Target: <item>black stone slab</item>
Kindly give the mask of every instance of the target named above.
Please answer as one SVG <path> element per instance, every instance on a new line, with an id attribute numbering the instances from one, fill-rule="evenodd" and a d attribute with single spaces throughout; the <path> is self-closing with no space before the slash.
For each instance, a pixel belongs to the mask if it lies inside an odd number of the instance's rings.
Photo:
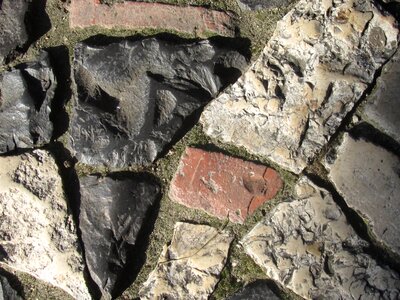
<path id="1" fill-rule="evenodd" d="M 103 46 L 90 46 L 86 44 L 80 44 L 75 48 L 74 76 L 76 87 L 73 111 L 71 117 L 69 147 L 80 162 L 90 165 L 105 165 L 111 167 L 122 167 L 130 165 L 144 165 L 153 162 L 185 124 L 186 120 L 216 96 L 225 87 L 237 79 L 246 65 L 246 59 L 239 52 L 220 47 L 207 40 L 191 43 L 173 42 L 155 38 L 149 38 L 138 41 L 124 41 Z"/>
<path id="2" fill-rule="evenodd" d="M 40 146 L 49 142 L 51 138 L 53 130 L 53 126 L 50 121 L 51 103 L 53 98 L 57 83 L 46 52 L 42 52 L 38 61 L 31 63 L 22 65 L 9 72 L 4 72 L 0 74 L 0 154 L 20 148 L 31 148 L 35 146 Z"/>
<path id="3" fill-rule="evenodd" d="M 157 181 L 152 176 L 145 174 L 124 173 L 102 178 L 95 176 L 87 176 L 80 179 L 81 204 L 80 209 L 80 228 L 84 245 L 86 260 L 90 274 L 104 295 L 110 295 L 118 281 L 126 279 L 125 268 L 128 261 L 134 256 L 140 255 L 131 251 L 137 242 L 141 242 L 136 239 L 144 227 L 152 228 L 151 219 L 149 215 L 153 206 L 158 203 L 160 196 L 160 187 Z M 127 269 L 128 273 L 133 271 Z"/>

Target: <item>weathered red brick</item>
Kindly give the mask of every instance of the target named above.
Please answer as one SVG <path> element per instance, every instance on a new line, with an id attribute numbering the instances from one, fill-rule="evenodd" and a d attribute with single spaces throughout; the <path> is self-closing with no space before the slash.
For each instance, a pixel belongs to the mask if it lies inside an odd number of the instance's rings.
<path id="1" fill-rule="evenodd" d="M 208 32 L 212 32 L 219 35 L 226 36 L 234 36 L 231 16 L 224 12 L 206 9 L 202 7 L 184 6 L 177 6 L 158 3 L 133 2 L 129 1 L 121 3 L 117 3 L 111 6 L 103 4 L 100 4 L 99 0 L 72 0 L 70 7 L 70 28 L 83 28 L 93 26 L 98 26 L 110 29 L 111 28 L 140 29 L 149 28 L 156 29 L 171 30 L 203 36 Z"/>
<path id="2" fill-rule="evenodd" d="M 232 222 L 243 223 L 246 217 L 251 214 L 261 205 L 266 201 L 274 197 L 282 186 L 282 181 L 278 173 L 274 170 L 265 166 L 215 152 L 209 152 L 193 148 L 187 148 L 181 159 L 178 169 L 171 183 L 169 194 L 171 200 L 192 208 L 202 209 L 210 214 L 222 219 L 227 218 Z"/>

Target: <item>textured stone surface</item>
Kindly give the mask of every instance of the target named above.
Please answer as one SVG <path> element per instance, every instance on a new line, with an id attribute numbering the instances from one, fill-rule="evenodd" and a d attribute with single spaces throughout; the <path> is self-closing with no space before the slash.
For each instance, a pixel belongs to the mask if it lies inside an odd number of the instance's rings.
<path id="1" fill-rule="evenodd" d="M 72 217 L 68 212 L 67 204 L 64 194 L 61 179 L 58 174 L 58 169 L 54 160 L 48 152 L 41 150 L 36 150 L 31 153 L 18 156 L 0 158 L 0 210 L 0 261 L 12 268 L 25 272 L 62 289 L 77 299 L 91 299 L 87 289 L 83 275 L 84 266 L 78 243 L 75 226 Z"/>
<path id="2" fill-rule="evenodd" d="M 245 286 L 242 290 L 231 297 L 227 300 L 279 300 L 280 298 L 271 290 L 269 285 L 267 281 L 263 280 L 258 280 Z"/>
<path id="3" fill-rule="evenodd" d="M 11 287 L 6 277 L 0 275 L 0 300 L 22 300 L 23 298 L 19 296 L 18 292 Z"/>
<path id="4" fill-rule="evenodd" d="M 237 0 L 238 3 L 241 8 L 246 9 L 255 10 L 264 9 L 268 9 L 287 6 L 293 1 L 289 0 Z"/>
<path id="5" fill-rule="evenodd" d="M 225 265 L 230 244 L 233 239 L 227 232 L 219 232 L 215 228 L 208 226 L 177 222 L 175 225 L 173 237 L 170 246 L 164 246 L 156 268 L 152 272 L 140 291 L 140 299 L 173 299 L 204 300 L 208 299 L 219 279 L 220 273 Z"/>
<path id="6" fill-rule="evenodd" d="M 132 29 L 139 29 L 150 28 L 168 30 L 192 34 L 199 36 L 207 36 L 210 32 L 224 36 L 234 36 L 234 26 L 230 15 L 224 12 L 211 10 L 201 7 L 181 6 L 177 6 L 158 3 L 144 3 L 129 1 L 119 3 L 115 3 L 111 6 L 102 4 L 97 0 L 72 0 L 70 7 L 70 28 L 82 28 L 94 26 L 98 26 L 110 29 L 114 27 Z"/>
<path id="7" fill-rule="evenodd" d="M 282 181 L 276 171 L 263 165 L 258 164 L 225 155 L 221 153 L 204 151 L 200 149 L 191 148 L 187 148 L 181 159 L 178 169 L 171 183 L 169 193 L 169 197 L 174 201 L 192 208 L 202 209 L 211 214 L 221 219 L 228 218 L 233 222 L 243 223 L 247 216 L 251 214 L 261 205 L 266 201 L 272 199 L 282 187 Z"/>
<path id="8" fill-rule="evenodd" d="M 149 210 L 160 197 L 160 186 L 151 178 L 144 174 L 125 174 L 124 177 L 111 177 L 99 178 L 95 176 L 87 176 L 80 179 L 81 197 L 80 218 L 80 227 L 85 250 L 86 262 L 92 277 L 99 287 L 106 298 L 113 292 L 114 285 L 120 279 L 126 263 L 128 259 L 138 253 L 131 253 L 130 249 L 135 243 L 143 224 L 151 226 L 146 220 Z"/>
<path id="9" fill-rule="evenodd" d="M 363 118 L 383 132 L 391 136 L 400 144 L 400 117 L 399 119 L 400 111 L 400 51 L 398 50 L 390 62 L 383 68 L 382 75 L 378 78 L 376 87 L 370 96 L 369 96 L 366 104 L 362 110 Z"/>
<path id="10" fill-rule="evenodd" d="M 70 147 L 80 162 L 92 165 L 105 165 L 113 167 L 121 167 L 129 165 L 151 163 L 171 140 L 187 118 L 218 94 L 221 89 L 238 78 L 246 64 L 245 58 L 235 51 L 213 45 L 209 40 L 195 43 L 173 43 L 153 38 L 133 42 L 126 41 L 101 47 L 95 47 L 83 44 L 78 45 L 75 51 L 74 71 L 77 88 L 71 120 L 70 135 Z"/>
<path id="11" fill-rule="evenodd" d="M 400 223 L 399 217 L 400 213 L 400 160 L 397 156 L 386 150 L 362 139 L 356 141 L 346 133 L 340 146 L 336 149 L 337 155 L 330 155 L 326 158 L 325 165 L 329 171 L 329 177 L 345 200 L 348 206 L 354 209 L 367 220 L 367 223 L 376 237 L 390 247 L 390 249 L 400 255 L 400 237 L 399 233 Z"/>
<path id="12" fill-rule="evenodd" d="M 25 16 L 28 10 L 28 1 L 24 0 L 2 0 L 0 3 L 0 63 L 3 63 L 5 58 L 13 52 L 18 47 L 22 47 L 28 40 L 28 35 L 26 31 L 25 24 Z"/>
<path id="13" fill-rule="evenodd" d="M 37 62 L 31 63 L 20 67 L 9 72 L 0 73 L 0 153 L 4 153 L 19 148 L 30 148 L 36 146 L 40 146 L 50 141 L 53 131 L 53 126 L 49 118 L 51 108 L 51 104 L 57 84 L 47 55 L 44 51 Z"/>
<path id="14" fill-rule="evenodd" d="M 293 172 L 300 173 L 327 142 L 371 82 L 377 69 L 387 60 L 397 47 L 398 30 L 393 17 L 382 15 L 370 1 L 344 1 L 302 0 L 277 25 L 276 31 L 260 57 L 242 77 L 229 89 L 206 107 L 201 119 L 205 132 L 210 136 L 226 142 L 245 147 L 251 152 L 268 158 Z"/>
<path id="15" fill-rule="evenodd" d="M 279 204 L 241 241 L 246 251 L 265 271 L 268 276 L 306 299 L 400 299 L 400 279 L 398 274 L 386 266 L 382 266 L 363 250 L 369 244 L 364 240 L 360 239 L 348 223 L 344 214 L 333 200 L 329 192 L 314 185 L 307 179 L 303 177 L 295 187 L 297 197 L 294 201 Z"/>

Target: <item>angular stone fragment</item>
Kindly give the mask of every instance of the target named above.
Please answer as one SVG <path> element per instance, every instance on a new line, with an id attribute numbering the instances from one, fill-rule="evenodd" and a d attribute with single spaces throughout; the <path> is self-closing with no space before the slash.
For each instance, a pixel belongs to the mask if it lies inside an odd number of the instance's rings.
<path id="1" fill-rule="evenodd" d="M 70 7 L 70 28 L 81 28 L 97 26 L 109 29 L 114 28 L 139 29 L 156 29 L 169 30 L 196 35 L 202 37 L 209 35 L 210 32 L 223 36 L 228 36 L 233 37 L 235 34 L 233 22 L 231 17 L 228 13 L 209 9 L 202 7 L 169 5 L 160 3 L 141 3 L 134 1 L 120 1 L 110 6 L 102 4 L 97 0 L 72 0 Z"/>
<path id="2" fill-rule="evenodd" d="M 265 166 L 225 155 L 221 153 L 210 152 L 192 148 L 187 148 L 182 158 L 179 167 L 170 185 L 169 197 L 174 201 L 192 208 L 203 209 L 208 213 L 221 219 L 229 218 L 230 221 L 234 222 L 243 223 L 247 216 L 252 214 L 255 210 L 265 202 L 273 198 L 282 187 L 282 181 L 278 173 L 274 170 Z"/>
<path id="3" fill-rule="evenodd" d="M 399 49 L 389 63 L 383 68 L 382 75 L 378 78 L 376 86 L 371 95 L 369 95 L 366 105 L 363 107 L 362 112 L 364 119 L 379 129 L 393 138 L 400 144 L 400 117 L 399 119 L 400 111 L 400 53 Z"/>
<path id="4" fill-rule="evenodd" d="M 116 282 L 120 279 L 126 263 L 128 259 L 137 253 L 131 253 L 130 249 L 136 242 L 139 233 L 143 226 L 151 226 L 146 220 L 150 209 L 160 197 L 160 186 L 154 179 L 144 174 L 99 178 L 93 175 L 80 178 L 81 205 L 80 210 L 80 227 L 85 250 L 86 261 L 92 278 L 100 288 L 103 295 L 107 298 L 112 294 Z"/>
<path id="5" fill-rule="evenodd" d="M 43 52 L 37 62 L 31 63 L 20 67 L 9 72 L 0 73 L 0 153 L 4 153 L 19 148 L 30 148 L 36 146 L 41 146 L 50 141 L 53 131 L 53 127 L 49 117 L 51 110 L 51 102 L 54 96 L 57 83 L 52 69 L 49 60 L 47 53 Z"/>
<path id="6" fill-rule="evenodd" d="M 263 280 L 258 280 L 245 286 L 242 291 L 239 292 L 234 295 L 227 300 L 279 300 L 280 298 L 271 290 L 269 285 L 267 281 Z"/>
<path id="7" fill-rule="evenodd" d="M 371 1 L 345 1 L 301 0 L 295 8 L 278 23 L 276 31 L 260 57 L 242 77 L 234 85 L 212 102 L 204 111 L 201 119 L 205 132 L 210 136 L 232 144 L 243 146 L 253 153 L 264 156 L 293 172 L 300 173 L 327 142 L 340 125 L 343 119 L 352 108 L 372 81 L 375 73 L 397 48 L 398 30 L 395 26 L 395 19 L 388 15 L 383 15 Z"/>
<path id="8" fill-rule="evenodd" d="M 113 167 L 121 167 L 133 164 L 150 164 L 171 140 L 187 118 L 218 94 L 225 86 L 238 78 L 246 63 L 245 58 L 237 52 L 216 46 L 211 41 L 203 41 L 195 43 L 173 43 L 154 38 L 134 42 L 126 41 L 101 47 L 95 47 L 80 43 L 75 50 L 74 76 L 77 88 L 71 120 L 70 133 L 70 148 L 79 161 L 91 165 L 105 165 Z"/>
<path id="9" fill-rule="evenodd" d="M 17 49 L 18 47 L 22 47 L 28 40 L 28 36 L 25 25 L 25 16 L 28 10 L 28 0 L 2 0 L 0 3 L 0 64 L 4 62 L 5 58 L 12 53 L 12 51 Z"/>
<path id="10" fill-rule="evenodd" d="M 31 153 L 18 156 L 0 158 L 0 213 L 0 261 L 17 270 L 28 273 L 38 278 L 62 289 L 77 299 L 91 299 L 83 275 L 84 265 L 75 227 L 72 217 L 68 212 L 67 204 L 57 166 L 54 160 L 48 152 L 41 150 L 36 150 Z"/>
<path id="11" fill-rule="evenodd" d="M 233 239 L 228 233 L 219 231 L 212 227 L 203 225 L 197 225 L 179 222 L 175 224 L 173 237 L 170 246 L 164 246 L 156 268 L 150 274 L 147 280 L 140 291 L 140 299 L 175 299 L 198 300 L 206 300 L 213 291 L 219 279 L 219 276 L 226 262 L 227 257 L 230 244 Z"/>
<path id="12" fill-rule="evenodd" d="M 282 7 L 286 7 L 293 1 L 289 0 L 237 0 L 238 3 L 241 8 L 246 9 L 252 10 L 267 9 Z"/>
<path id="13" fill-rule="evenodd" d="M 389 246 L 391 250 L 400 255 L 400 237 L 399 233 L 400 223 L 399 217 L 400 213 L 400 160 L 397 156 L 386 150 L 362 139 L 356 141 L 346 133 L 341 144 L 336 150 L 337 154 L 333 158 L 331 154 L 326 158 L 325 165 L 329 171 L 329 178 L 334 184 L 339 193 L 343 196 L 348 206 L 352 208 L 367 220 L 367 223 L 375 237 Z"/>
<path id="14" fill-rule="evenodd" d="M 22 300 L 23 298 L 19 296 L 18 292 L 11 287 L 6 277 L 0 275 L 0 300 Z"/>
<path id="15" fill-rule="evenodd" d="M 355 230 L 347 223 L 346 217 L 333 200 L 329 192 L 314 185 L 307 179 L 303 177 L 296 186 L 297 197 L 294 201 L 281 203 L 267 215 L 263 221 L 256 225 L 250 233 L 241 241 L 246 251 L 265 271 L 268 276 L 306 299 L 400 299 L 400 281 L 399 274 L 389 268 L 380 264 L 363 249 L 370 245 L 355 234 Z"/>

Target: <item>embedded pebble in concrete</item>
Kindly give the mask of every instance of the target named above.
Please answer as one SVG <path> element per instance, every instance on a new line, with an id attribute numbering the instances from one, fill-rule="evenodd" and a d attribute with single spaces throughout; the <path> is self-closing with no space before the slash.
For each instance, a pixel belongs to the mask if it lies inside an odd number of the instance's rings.
<path id="1" fill-rule="evenodd" d="M 398 30 L 395 26 L 395 19 L 389 15 L 383 15 L 371 1 L 344 1 L 302 0 L 278 23 L 274 34 L 260 57 L 235 84 L 206 107 L 201 119 L 206 134 L 221 141 L 244 147 L 252 153 L 266 157 L 292 172 L 300 173 L 334 134 L 344 118 L 353 107 L 373 80 L 375 73 L 397 49 Z"/>
<path id="2" fill-rule="evenodd" d="M 399 49 L 391 60 L 383 69 L 382 74 L 378 79 L 375 87 L 371 95 L 368 96 L 367 102 L 361 111 L 363 118 L 381 131 L 387 134 L 393 138 L 400 144 L 400 117 L 399 119 L 400 111 L 400 53 Z"/>
<path id="3" fill-rule="evenodd" d="M 227 299 L 229 300 L 279 300 L 280 298 L 271 290 L 270 285 L 267 281 L 263 280 L 258 280 L 256 281 L 251 283 L 245 286 L 242 290 L 231 297 Z"/>
<path id="4" fill-rule="evenodd" d="M 69 132 L 69 147 L 80 162 L 90 165 L 105 165 L 111 167 L 122 167 L 130 165 L 142 165 L 151 163 L 182 128 L 191 116 L 222 90 L 226 85 L 235 81 L 240 75 L 242 70 L 246 65 L 246 59 L 238 52 L 218 46 L 207 40 L 194 43 L 174 43 L 155 38 L 150 38 L 137 41 L 126 41 L 97 47 L 79 43 L 75 50 L 74 76 L 77 87 L 71 117 L 71 124 Z"/>
<path id="5" fill-rule="evenodd" d="M 400 213 L 400 158 L 383 148 L 372 143 L 362 139 L 356 140 L 349 135 L 345 134 L 341 143 L 336 149 L 336 153 L 333 155 L 329 153 L 325 160 L 325 165 L 329 172 L 329 178 L 334 184 L 339 193 L 342 195 L 348 206 L 352 208 L 365 219 L 367 224 L 376 238 L 387 245 L 391 250 L 400 255 L 400 237 L 399 233 L 400 223 L 399 217 Z"/>
<path id="6" fill-rule="evenodd" d="M 348 223 L 344 214 L 333 200 L 331 195 L 328 191 L 318 187 L 303 176 L 295 187 L 296 197 L 293 201 L 279 204 L 259 223 L 245 236 L 241 242 L 245 250 L 265 271 L 267 276 L 306 299 L 400 299 L 400 279 L 398 274 L 387 266 L 381 265 L 364 250 L 370 245 L 356 235 L 355 231 Z"/>
<path id="7" fill-rule="evenodd" d="M 221 153 L 204 151 L 204 150 L 192 148 L 187 148 L 181 159 L 178 169 L 170 185 L 169 196 L 171 200 L 192 208 L 202 209 L 208 213 L 221 219 L 227 218 L 232 222 L 243 223 L 247 216 L 252 214 L 258 207 L 275 196 L 281 188 L 283 184 L 279 174 L 273 169 L 263 165 L 228 156 Z"/>
<path id="8" fill-rule="evenodd" d="M 20 148 L 29 148 L 42 145 L 49 142 L 53 133 L 53 126 L 50 120 L 51 104 L 57 84 L 47 53 L 43 52 L 38 61 L 21 66 L 9 72 L 0 73 L 0 154 Z"/>
<path id="9" fill-rule="evenodd" d="M 204 225 L 197 225 L 179 222 L 175 224 L 173 237 L 170 245 L 164 247 L 160 256 L 157 266 L 150 274 L 147 280 L 143 285 L 140 291 L 140 299 L 175 299 L 198 300 L 205 300 L 209 298 L 219 280 L 220 274 L 226 262 L 229 248 L 233 238 L 228 232 L 220 232 L 216 229 L 212 227 Z"/>
<path id="10" fill-rule="evenodd" d="M 29 4 L 27 0 L 2 0 L 0 3 L 0 65 L 10 55 L 18 48 L 20 48 L 25 45 L 28 41 L 28 36 L 25 25 L 25 19 Z"/>
<path id="11" fill-rule="evenodd" d="M 69 212 L 57 166 L 53 158 L 48 152 L 41 150 L 34 151 L 20 156 L 0 157 L 0 184 L 0 242 L 1 250 L 0 261 L 11 268 L 27 273 L 62 289 L 77 299 L 91 299 L 83 275 L 84 265 L 81 251 L 79 247 L 75 225 Z"/>
<path id="12" fill-rule="evenodd" d="M 112 295 L 115 284 L 125 279 L 125 265 L 129 259 L 139 254 L 131 251 L 132 246 L 136 244 L 139 233 L 143 226 L 151 227 L 148 219 L 150 210 L 160 197 L 160 186 L 154 178 L 146 174 L 122 173 L 103 178 L 95 176 L 88 176 L 80 178 L 80 185 L 81 203 L 79 221 L 85 250 L 86 262 L 91 276 L 100 289 L 104 297 L 108 298 Z"/>

